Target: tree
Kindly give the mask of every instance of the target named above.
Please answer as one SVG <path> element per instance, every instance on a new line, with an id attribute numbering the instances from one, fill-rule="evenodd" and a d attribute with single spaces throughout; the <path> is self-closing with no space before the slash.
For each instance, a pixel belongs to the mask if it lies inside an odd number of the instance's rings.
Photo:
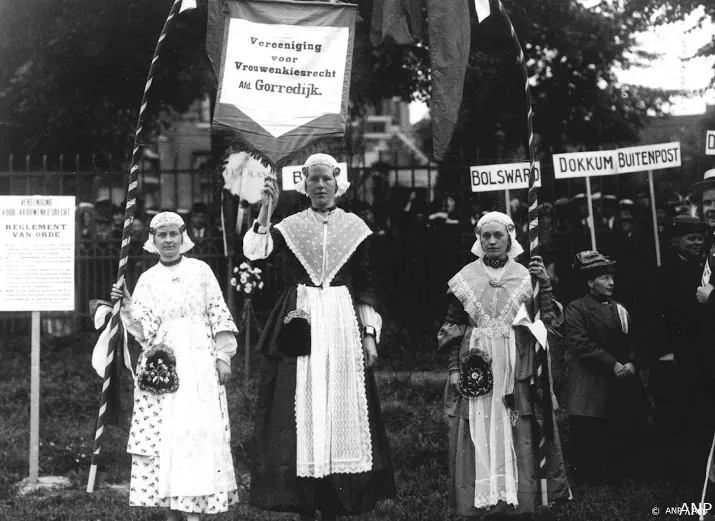
<path id="1" fill-rule="evenodd" d="M 131 149 L 138 108 L 156 41 L 173 0 L 28 0 L 0 3 L 0 152 L 22 152 L 33 149 L 48 153 L 99 151 L 110 151 L 121 157 Z M 198 0 L 198 9 L 185 12 L 177 17 L 166 41 L 152 89 L 148 117 L 156 125 L 161 125 L 162 115 L 185 111 L 192 102 L 206 94 L 215 96 L 216 82 L 205 54 L 206 0 Z M 374 49 L 369 43 L 369 24 L 361 23 L 357 26 L 351 92 L 351 112 L 360 114 L 364 106 L 394 95 L 409 98 L 420 86 L 411 63 L 425 59 L 424 51 L 397 47 Z"/>
<path id="2" fill-rule="evenodd" d="M 0 31 L 0 86 L 0 119 L 3 123 L 2 147 L 7 151 L 33 149 L 53 153 L 102 149 L 120 153 L 130 148 L 140 99 L 156 40 L 172 1 L 110 0 L 95 2 L 84 0 L 30 0 L 22 3 L 5 2 L 0 13 L 3 26 Z M 170 33 L 153 88 L 151 104 L 154 118 L 164 105 L 184 110 L 210 86 L 210 78 L 204 73 L 206 60 L 203 48 L 205 25 L 198 11 L 188 11 L 177 19 L 176 30 Z"/>
<path id="3" fill-rule="evenodd" d="M 121 156 L 131 146 L 139 101 L 156 41 L 172 0 L 28 0 L 0 3 L 0 152 L 21 152 L 33 149 L 49 153 L 106 150 Z M 633 50 L 632 32 L 638 25 L 621 12 L 604 4 L 599 12 L 584 9 L 576 0 L 545 0 L 538 2 L 505 2 L 526 52 L 533 85 L 535 124 L 542 150 L 558 151 L 567 146 L 593 146 L 634 141 L 637 129 L 665 98 L 662 93 L 617 84 L 613 71 L 616 65 L 629 66 L 626 53 Z M 525 111 L 521 76 L 504 22 L 495 13 L 480 25 L 472 19 L 473 39 L 461 120 L 453 145 L 453 155 L 472 156 L 480 150 L 482 158 L 494 157 L 493 136 L 498 123 L 507 136 L 507 151 L 523 141 Z M 429 99 L 430 74 L 427 39 L 414 46 L 385 45 L 375 48 L 369 42 L 371 1 L 358 1 L 363 19 L 356 31 L 351 90 L 351 113 L 360 114 L 363 107 L 389 97 Z M 215 82 L 204 52 L 206 0 L 199 0 L 199 9 L 181 14 L 166 42 L 149 104 L 151 120 L 160 125 L 162 112 L 182 111 L 204 93 L 215 94 Z"/>

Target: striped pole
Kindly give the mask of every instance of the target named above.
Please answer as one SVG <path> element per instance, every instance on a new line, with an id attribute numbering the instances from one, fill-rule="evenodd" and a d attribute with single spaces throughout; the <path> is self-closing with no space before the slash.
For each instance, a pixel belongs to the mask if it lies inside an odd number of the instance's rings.
<path id="1" fill-rule="evenodd" d="M 148 101 L 148 96 L 154 77 L 160 53 L 172 20 L 178 14 L 181 0 L 174 0 L 158 40 L 150 67 L 142 98 L 135 137 L 126 201 L 125 217 L 123 231 L 117 280 L 117 284 L 122 288 L 126 273 L 132 222 L 135 214 L 137 189 L 137 173 L 139 168 L 138 164 L 141 158 L 140 139 L 143 129 L 144 118 Z M 96 427 L 95 437 L 87 488 L 87 492 L 93 492 L 96 480 L 97 467 L 101 449 L 111 379 L 111 372 L 112 366 L 115 361 L 115 352 L 121 340 L 117 333 L 119 324 L 119 313 L 121 305 L 121 298 L 113 306 L 111 321 L 108 326 L 110 330 L 110 336 L 101 398 Z"/>
<path id="2" fill-rule="evenodd" d="M 538 255 L 539 247 L 538 192 L 535 182 L 535 156 L 532 100 L 530 91 L 528 71 L 523 50 L 513 25 L 503 4 L 499 0 L 498 5 L 500 11 L 509 24 L 511 34 L 518 56 L 518 62 L 522 69 L 524 81 L 524 90 L 527 108 L 528 151 L 530 166 L 528 189 L 530 258 Z M 536 396 L 540 398 L 543 407 L 544 415 L 551 414 L 551 410 L 549 380 L 547 376 L 548 364 L 546 346 L 543 346 L 534 338 L 535 362 L 534 373 L 531 384 Z M 548 492 L 546 472 L 546 434 L 544 426 L 544 416 L 535 414 L 537 430 L 538 445 L 536 450 L 542 505 L 548 505 Z M 539 284 L 537 279 L 533 278 L 532 320 L 537 322 L 541 317 L 539 301 Z"/>

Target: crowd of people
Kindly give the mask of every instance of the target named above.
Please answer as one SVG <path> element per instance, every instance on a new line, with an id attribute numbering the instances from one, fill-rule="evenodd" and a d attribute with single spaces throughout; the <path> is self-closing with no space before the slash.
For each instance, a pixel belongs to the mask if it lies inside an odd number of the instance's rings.
<path id="1" fill-rule="evenodd" d="M 532 515 L 540 502 L 572 498 L 571 483 L 617 481 L 657 469 L 670 478 L 700 481 L 715 427 L 715 356 L 712 351 L 714 287 L 709 278 L 715 261 L 715 172 L 691 188 L 700 218 L 677 214 L 662 228 L 668 251 L 664 265 L 646 282 L 654 299 L 627 304 L 613 296 L 624 278 L 622 263 L 586 246 L 571 258 L 569 284 L 573 298 L 558 297 L 553 272 L 539 255 L 526 258 L 514 220 L 502 212 L 486 212 L 475 224 L 474 260 L 449 279 L 447 313 L 437 335 L 438 348 L 448 357 L 444 408 L 449 428 L 449 494 L 451 507 L 463 515 Z M 250 260 L 284 257 L 285 287 L 272 310 L 257 346 L 263 357 L 253 433 L 250 503 L 264 510 L 296 512 L 303 520 L 369 513 L 379 501 L 396 497 L 395 476 L 373 372 L 383 326 L 369 243 L 376 236 L 363 219 L 335 205 L 349 186 L 332 156 L 316 154 L 308 159 L 297 191 L 310 199 L 310 206 L 273 224 L 271 217 L 280 195 L 273 179 L 266 179 L 258 218 L 243 237 L 243 253 Z M 143 249 L 159 255 L 159 263 L 141 276 L 133 295 L 125 288 L 114 287 L 111 298 L 124 300 L 122 320 L 142 346 L 129 448 L 133 456 L 130 504 L 168 508 L 168 520 L 224 511 L 236 500 L 236 485 L 229 447 L 230 429 L 224 384 L 231 373 L 230 360 L 236 350 L 235 327 L 213 273 L 200 261 L 182 256 L 195 245 L 181 216 L 167 211 L 153 217 Z M 560 341 L 568 364 L 564 410 L 568 418 L 568 443 L 562 448 L 549 352 L 533 348 Z M 531 326 L 528 306 L 537 300 L 543 328 Z M 622 202 L 612 225 L 629 221 L 629 203 Z M 651 451 L 651 418 L 661 450 Z M 544 225 L 550 207 L 541 207 Z M 194 480 L 194 466 L 205 478 Z"/>

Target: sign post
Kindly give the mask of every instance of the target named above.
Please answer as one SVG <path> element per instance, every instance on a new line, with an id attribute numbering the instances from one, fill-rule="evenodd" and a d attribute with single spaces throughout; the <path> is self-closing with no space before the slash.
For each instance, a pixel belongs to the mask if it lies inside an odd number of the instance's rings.
<path id="1" fill-rule="evenodd" d="M 1 196 L 0 201 L 0 242 L 3 246 L 0 250 L 0 311 L 31 311 L 31 405 L 30 418 L 29 485 L 38 485 L 39 453 L 40 358 L 40 311 L 73 311 L 74 307 L 75 198 L 71 196 Z"/>
<path id="2" fill-rule="evenodd" d="M 715 130 L 708 130 L 706 134 L 706 155 L 715 155 Z"/>
<path id="3" fill-rule="evenodd" d="M 553 155 L 555 179 L 585 178 L 587 198 L 587 205 L 589 214 L 588 221 L 592 249 L 597 250 L 595 230 L 595 221 L 593 211 L 591 183 L 589 179 L 593 176 L 615 175 L 619 173 L 616 164 L 615 151 L 593 151 L 589 152 L 582 152 L 558 154 Z"/>
<path id="4" fill-rule="evenodd" d="M 29 479 L 30 483 L 37 483 L 39 478 L 38 474 L 39 464 L 39 415 L 40 393 L 40 313 L 34 310 L 31 315 L 31 403 L 30 436 L 29 473 Z"/>
<path id="5" fill-rule="evenodd" d="M 503 190 L 505 195 L 505 212 L 511 219 L 510 189 L 528 189 L 528 185 L 530 169 L 530 163 L 526 162 L 512 163 L 474 166 L 470 167 L 470 184 L 472 192 L 481 192 Z M 534 167 L 536 179 L 535 186 L 540 187 L 541 185 L 540 164 L 537 160 Z"/>
<path id="6" fill-rule="evenodd" d="M 658 169 L 665 169 L 681 166 L 680 142 L 671 142 L 661 144 L 632 147 L 606 151 L 580 152 L 575 153 L 557 154 L 553 155 L 555 178 L 560 179 L 580 177 L 586 177 L 587 194 L 589 213 L 589 224 L 592 236 L 592 242 L 595 250 L 595 237 L 594 222 L 591 198 L 590 176 L 615 175 L 645 171 L 649 171 L 650 192 L 656 250 L 656 256 L 658 267 L 661 262 L 652 171 Z"/>
<path id="7" fill-rule="evenodd" d="M 590 175 L 585 177 L 587 200 L 587 205 L 589 214 L 588 218 L 588 222 L 590 234 L 592 250 L 597 251 L 597 245 L 595 231 L 595 221 L 593 209 L 592 196 L 592 191 L 591 186 Z"/>
<path id="8" fill-rule="evenodd" d="M 653 175 L 653 171 L 649 169 L 648 173 L 649 183 L 649 187 L 651 203 L 651 208 L 656 254 L 656 258 L 657 266 L 660 267 L 661 263 L 660 240 L 658 232 L 657 214 L 655 201 L 655 197 Z"/>
<path id="9" fill-rule="evenodd" d="M 668 143 L 625 148 L 616 150 L 617 165 L 620 173 L 630 173 L 639 172 L 647 169 L 649 174 L 649 183 L 654 239 L 657 266 L 661 267 L 660 241 L 658 233 L 658 228 L 653 176 L 653 170 L 681 167 L 681 151 L 679 142 L 671 142 Z"/>

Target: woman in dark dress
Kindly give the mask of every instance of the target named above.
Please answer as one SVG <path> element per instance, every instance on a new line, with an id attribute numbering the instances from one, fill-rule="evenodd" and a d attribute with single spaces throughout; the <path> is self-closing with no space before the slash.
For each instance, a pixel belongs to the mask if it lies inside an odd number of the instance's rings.
<path id="1" fill-rule="evenodd" d="M 309 158 L 303 170 L 304 180 L 295 188 L 311 199 L 311 208 L 288 217 L 274 227 L 269 224 L 270 211 L 277 200 L 278 192 L 272 179 L 266 179 L 259 218 L 244 239 L 244 253 L 251 261 L 279 253 L 285 254 L 286 288 L 273 309 L 258 345 L 265 358 L 257 402 L 255 432 L 255 452 L 250 495 L 252 504 L 267 510 L 298 512 L 302 519 L 314 519 L 316 510 L 322 511 L 322 519 L 334 519 L 340 515 L 355 515 L 372 510 L 377 501 L 395 496 L 394 478 L 372 368 L 377 358 L 376 344 L 380 337 L 381 317 L 377 312 L 367 242 L 371 232 L 360 218 L 335 207 L 335 198 L 345 192 L 349 184 L 330 155 L 316 154 Z"/>

